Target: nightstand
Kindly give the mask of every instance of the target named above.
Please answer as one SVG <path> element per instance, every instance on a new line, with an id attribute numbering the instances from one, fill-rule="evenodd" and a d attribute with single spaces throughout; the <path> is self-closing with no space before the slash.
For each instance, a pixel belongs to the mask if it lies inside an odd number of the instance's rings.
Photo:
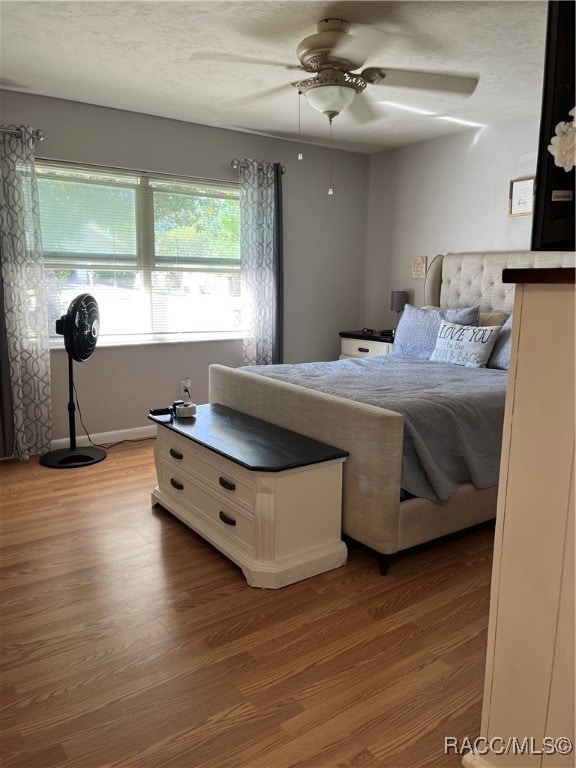
<path id="1" fill-rule="evenodd" d="M 388 335 L 384 336 L 376 332 L 369 333 L 365 333 L 361 331 L 340 331 L 341 343 L 341 350 L 340 359 L 351 358 L 356 358 L 390 354 L 393 349 L 393 343 Z"/>

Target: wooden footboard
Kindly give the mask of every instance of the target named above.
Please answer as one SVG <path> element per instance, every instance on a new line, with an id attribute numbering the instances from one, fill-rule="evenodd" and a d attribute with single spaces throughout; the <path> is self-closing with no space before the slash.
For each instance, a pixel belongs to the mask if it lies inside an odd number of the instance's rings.
<path id="1" fill-rule="evenodd" d="M 398 551 L 401 456 L 403 435 L 403 416 L 395 412 L 308 389 L 248 372 L 219 365 L 210 365 L 209 398 L 212 403 L 218 402 L 240 411 L 349 451 L 350 455 L 344 466 L 343 491 L 343 530 L 345 534 L 381 553 L 390 554 Z"/>

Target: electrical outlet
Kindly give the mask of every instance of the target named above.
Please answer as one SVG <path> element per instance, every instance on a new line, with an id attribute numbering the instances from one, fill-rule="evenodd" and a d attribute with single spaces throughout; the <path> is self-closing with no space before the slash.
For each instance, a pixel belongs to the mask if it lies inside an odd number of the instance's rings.
<path id="1" fill-rule="evenodd" d="M 187 398 L 191 396 L 191 381 L 189 378 L 185 380 L 181 380 L 180 385 L 180 394 L 182 398 Z"/>

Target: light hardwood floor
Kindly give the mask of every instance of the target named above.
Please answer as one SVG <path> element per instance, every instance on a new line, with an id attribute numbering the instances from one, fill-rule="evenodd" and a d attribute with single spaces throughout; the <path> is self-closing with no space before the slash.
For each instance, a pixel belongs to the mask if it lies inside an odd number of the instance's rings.
<path id="1" fill-rule="evenodd" d="M 479 732 L 491 566 L 492 528 L 485 527 L 420 550 L 394 562 L 387 577 L 379 576 L 375 557 L 359 548 L 351 548 L 346 566 L 274 592 L 249 588 L 237 568 L 164 510 L 150 507 L 150 492 L 155 484 L 152 441 L 111 448 L 106 460 L 91 467 L 55 471 L 33 461 L 0 463 L 2 584 L 1 761 L 3 768 L 198 768 L 337 768 L 450 768 L 461 765 L 461 756 L 444 754 L 444 736 L 475 738 Z"/>

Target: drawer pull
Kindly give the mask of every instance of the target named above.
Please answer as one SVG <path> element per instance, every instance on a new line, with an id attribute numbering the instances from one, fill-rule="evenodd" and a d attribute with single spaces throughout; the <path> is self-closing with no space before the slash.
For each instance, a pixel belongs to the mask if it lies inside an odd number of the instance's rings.
<path id="1" fill-rule="evenodd" d="M 236 520 L 222 511 L 219 512 L 219 517 L 221 521 L 230 526 L 235 526 L 236 524 Z"/>
<path id="2" fill-rule="evenodd" d="M 171 483 L 172 487 L 178 490 L 183 490 L 184 488 L 184 484 L 179 481 L 173 478 L 170 479 L 170 485 Z"/>
<path id="3" fill-rule="evenodd" d="M 183 454 L 179 451 L 171 447 L 169 452 L 171 457 L 172 457 L 179 460 L 183 459 Z"/>
<path id="4" fill-rule="evenodd" d="M 230 491 L 235 491 L 236 489 L 236 484 L 228 480 L 221 476 L 219 478 L 219 482 L 220 486 Z"/>
<path id="5" fill-rule="evenodd" d="M 369 348 L 363 347 L 357 347 L 358 351 L 363 353 L 367 353 L 370 351 Z"/>

